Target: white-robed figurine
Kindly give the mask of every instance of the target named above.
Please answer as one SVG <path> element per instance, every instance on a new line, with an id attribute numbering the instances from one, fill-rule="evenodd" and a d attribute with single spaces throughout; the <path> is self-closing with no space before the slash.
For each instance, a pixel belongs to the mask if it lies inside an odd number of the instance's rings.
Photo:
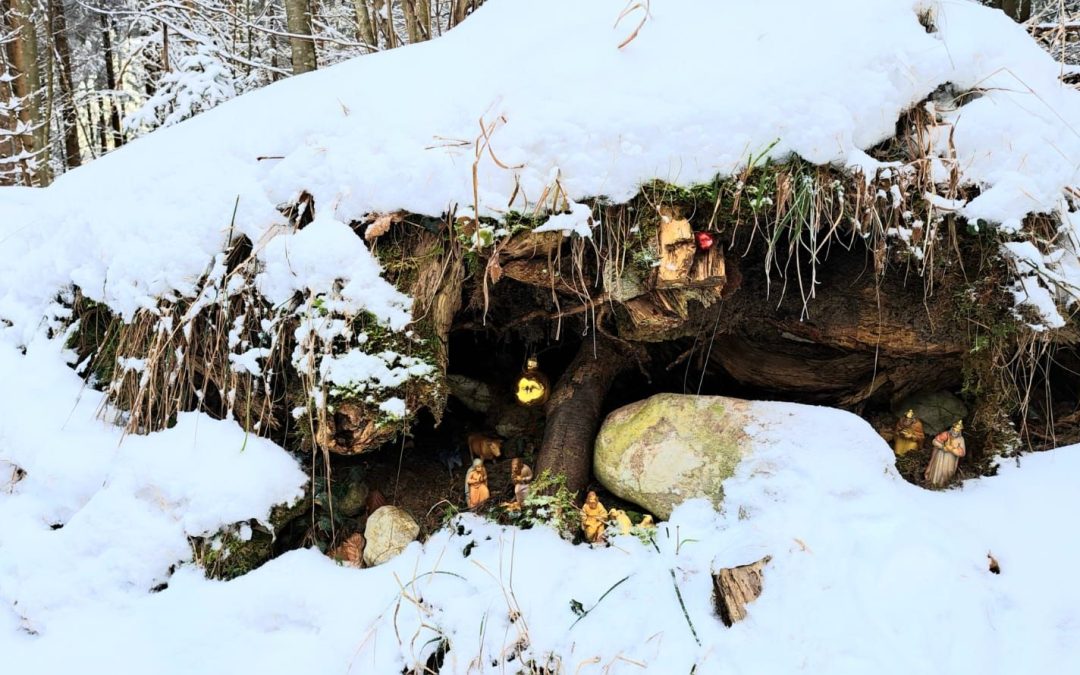
<path id="1" fill-rule="evenodd" d="M 959 459 L 966 455 L 966 446 L 962 433 L 963 425 L 959 419 L 949 430 L 940 433 L 932 440 L 933 452 L 925 474 L 925 479 L 930 486 L 937 488 L 945 486 L 953 477 L 957 470 Z"/>

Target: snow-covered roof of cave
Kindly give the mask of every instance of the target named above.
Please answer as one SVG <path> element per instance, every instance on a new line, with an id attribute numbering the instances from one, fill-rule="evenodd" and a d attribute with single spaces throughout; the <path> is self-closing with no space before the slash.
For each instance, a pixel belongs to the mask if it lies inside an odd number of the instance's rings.
<path id="1" fill-rule="evenodd" d="M 376 314 L 396 324 L 407 302 L 380 280 L 359 240 L 336 255 L 333 243 L 347 240 L 344 224 L 370 213 L 399 209 L 438 216 L 454 204 L 467 211 L 474 204 L 474 163 L 480 212 L 494 216 L 538 198 L 557 179 L 572 200 L 601 195 L 625 201 L 651 178 L 692 185 L 737 170 L 750 154 L 770 147 L 774 158 L 794 153 L 812 162 L 864 168 L 873 163 L 863 151 L 891 136 L 901 113 L 945 83 L 985 94 L 946 116 L 963 179 L 982 188 L 981 195 L 964 207 L 963 215 L 1016 227 L 1026 213 L 1059 209 L 1064 188 L 1080 183 L 1080 95 L 1058 82 L 1059 65 L 1003 14 L 964 0 L 764 0 L 754 3 L 654 0 L 640 33 L 622 49 L 643 14 L 637 9 L 616 24 L 625 0 L 519 2 L 491 0 L 456 30 L 435 41 L 360 58 L 255 91 L 177 126 L 158 131 L 63 177 L 45 190 L 0 189 L 0 314 L 22 333 L 36 324 L 57 290 L 73 284 L 128 317 L 166 293 L 187 293 L 222 247 L 236 209 L 235 230 L 256 242 L 281 239 L 262 254 L 270 257 L 302 245 L 318 259 L 304 269 L 351 269 Z M 314 196 L 322 227 L 291 233 L 277 207 L 304 191 Z M 311 287 L 300 277 L 270 288 Z M 475 152 L 485 126 L 490 152 Z M 929 12 L 936 30 L 928 32 L 919 17 Z"/>

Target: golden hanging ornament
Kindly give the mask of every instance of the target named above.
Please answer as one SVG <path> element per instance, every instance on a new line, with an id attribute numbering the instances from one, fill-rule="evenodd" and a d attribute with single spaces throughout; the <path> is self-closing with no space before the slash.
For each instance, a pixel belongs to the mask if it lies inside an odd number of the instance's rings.
<path id="1" fill-rule="evenodd" d="M 549 382 L 547 378 L 539 369 L 538 360 L 534 357 L 530 357 L 527 361 L 526 368 L 516 382 L 515 393 L 516 399 L 521 405 L 528 406 L 542 405 L 548 400 L 549 392 Z"/>

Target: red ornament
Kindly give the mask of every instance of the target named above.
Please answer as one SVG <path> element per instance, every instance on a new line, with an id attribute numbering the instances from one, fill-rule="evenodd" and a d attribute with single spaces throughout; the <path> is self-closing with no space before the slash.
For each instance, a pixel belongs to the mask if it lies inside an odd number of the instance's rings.
<path id="1" fill-rule="evenodd" d="M 700 231 L 695 233 L 696 242 L 699 249 L 705 251 L 711 249 L 715 242 L 713 237 L 709 232 Z"/>

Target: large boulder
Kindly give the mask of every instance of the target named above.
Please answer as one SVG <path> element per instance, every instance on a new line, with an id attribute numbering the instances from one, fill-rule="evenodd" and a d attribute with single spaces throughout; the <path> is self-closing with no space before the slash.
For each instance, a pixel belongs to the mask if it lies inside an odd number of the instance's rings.
<path id="1" fill-rule="evenodd" d="M 391 559 L 401 553 L 419 534 L 421 528 L 406 511 L 395 506 L 386 505 L 375 510 L 368 518 L 364 533 L 366 543 L 363 553 L 364 562 L 369 566 L 378 565 Z"/>
<path id="2" fill-rule="evenodd" d="M 652 512 L 666 520 L 674 507 L 688 499 L 704 496 L 719 507 L 723 498 L 722 482 L 732 476 L 738 463 L 750 453 L 750 441 L 743 430 L 750 421 L 750 402 L 726 397 L 660 394 L 613 411 L 602 424 L 595 446 L 594 472 L 598 480 L 611 492 Z"/>
<path id="3" fill-rule="evenodd" d="M 963 401 L 956 396 L 947 391 L 920 392 L 904 399 L 894 406 L 893 413 L 898 417 L 904 415 L 907 410 L 913 410 L 915 414 L 923 423 L 925 432 L 930 435 L 935 435 L 949 428 L 957 421 L 967 417 L 968 410 Z"/>

